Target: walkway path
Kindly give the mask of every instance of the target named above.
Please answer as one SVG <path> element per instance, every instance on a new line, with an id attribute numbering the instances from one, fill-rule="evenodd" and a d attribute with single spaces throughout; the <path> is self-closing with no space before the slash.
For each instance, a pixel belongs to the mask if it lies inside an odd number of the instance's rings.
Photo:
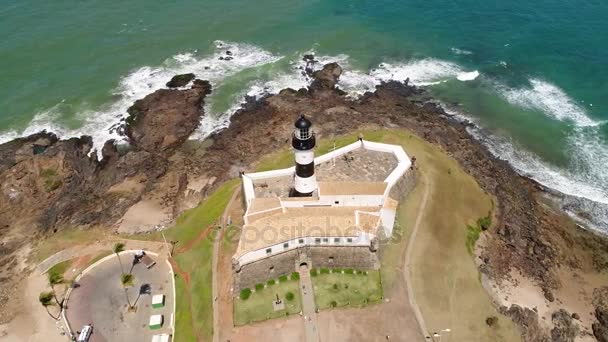
<path id="1" fill-rule="evenodd" d="M 219 251 L 221 242 L 225 231 L 227 227 L 228 215 L 229 211 L 240 192 L 241 187 L 238 187 L 233 193 L 223 213 L 221 220 L 221 230 L 215 235 L 213 247 L 212 264 L 212 285 L 213 307 L 213 342 L 219 342 L 219 331 L 220 327 L 219 318 L 219 305 L 218 300 L 219 296 L 218 283 L 218 269 Z"/>
<path id="2" fill-rule="evenodd" d="M 314 298 L 313 286 L 308 268 L 305 266 L 300 267 L 300 289 L 302 300 L 302 308 L 305 328 L 306 342 L 318 342 L 320 341 L 318 325 L 318 320 Z"/>
<path id="3" fill-rule="evenodd" d="M 411 278 L 411 257 L 413 248 L 420 225 L 424 216 L 429 195 L 432 185 L 428 179 L 420 173 L 421 177 L 421 181 L 424 186 L 424 192 L 422 201 L 415 222 L 406 250 L 405 262 L 404 263 L 405 269 L 403 274 L 406 283 L 409 301 L 414 312 L 422 333 L 425 338 L 429 336 L 429 332 L 419 307 L 415 298 L 415 293 L 413 290 Z"/>
<path id="4" fill-rule="evenodd" d="M 47 258 L 36 266 L 36 271 L 40 273 L 44 273 L 53 266 L 61 262 L 73 259 L 85 255 L 95 254 L 99 252 L 106 251 L 108 252 L 112 250 L 112 246 L 117 242 L 121 242 L 125 244 L 125 249 L 130 250 L 148 250 L 159 254 L 163 253 L 167 254 L 171 246 L 162 242 L 124 239 L 117 238 L 107 240 L 99 241 L 95 243 L 86 245 L 78 245 L 60 251 Z"/>

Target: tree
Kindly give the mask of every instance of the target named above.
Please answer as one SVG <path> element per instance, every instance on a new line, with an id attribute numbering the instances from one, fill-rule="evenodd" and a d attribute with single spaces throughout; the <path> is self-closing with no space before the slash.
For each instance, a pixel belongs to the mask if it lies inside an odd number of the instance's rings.
<path id="1" fill-rule="evenodd" d="M 125 250 L 125 244 L 123 243 L 118 242 L 113 245 L 112 250 L 117 256 L 120 264 L 121 269 L 121 273 L 124 274 L 124 270 L 123 265 L 121 261 L 119 253 Z"/>
<path id="2" fill-rule="evenodd" d="M 54 293 L 52 292 L 41 292 L 39 296 L 39 301 L 41 304 L 46 310 L 49 316 L 53 318 L 55 320 L 59 320 L 59 315 L 55 316 L 49 311 L 49 307 L 53 305 L 53 301 Z"/>
<path id="3" fill-rule="evenodd" d="M 128 309 L 133 309 L 134 307 L 131 303 L 129 298 L 128 291 L 128 287 L 133 286 L 134 276 L 131 274 L 122 273 L 120 278 L 122 286 L 123 286 L 125 293 L 126 300 L 128 305 Z"/>
<path id="4" fill-rule="evenodd" d="M 54 286 L 60 284 L 64 282 L 64 278 L 61 274 L 54 272 L 50 272 L 52 273 L 48 273 L 48 282 L 52 290 L 52 294 L 55 301 L 60 308 L 61 309 L 63 309 L 63 298 L 61 302 L 58 300 Z"/>

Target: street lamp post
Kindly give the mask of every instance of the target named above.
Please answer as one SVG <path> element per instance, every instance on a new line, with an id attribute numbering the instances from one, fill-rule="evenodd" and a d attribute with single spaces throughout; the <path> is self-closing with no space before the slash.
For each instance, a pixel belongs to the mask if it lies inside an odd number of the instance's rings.
<path id="1" fill-rule="evenodd" d="M 438 342 L 441 342 L 443 334 L 444 333 L 450 333 L 451 331 L 451 329 L 447 328 L 446 329 L 442 329 L 438 334 L 438 332 L 434 332 L 432 336 L 434 337 L 438 337 Z"/>

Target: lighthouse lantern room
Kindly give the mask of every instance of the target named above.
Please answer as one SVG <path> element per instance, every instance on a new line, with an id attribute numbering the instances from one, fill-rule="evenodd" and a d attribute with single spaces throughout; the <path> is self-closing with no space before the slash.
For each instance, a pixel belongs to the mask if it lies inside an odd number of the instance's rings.
<path id="1" fill-rule="evenodd" d="M 294 149 L 296 166 L 295 168 L 294 189 L 291 196 L 300 197 L 312 196 L 313 192 L 317 189 L 317 184 L 314 172 L 314 154 L 313 150 L 315 146 L 315 135 L 311 128 L 313 123 L 302 114 L 295 123 L 295 129 L 292 138 L 292 145 Z"/>

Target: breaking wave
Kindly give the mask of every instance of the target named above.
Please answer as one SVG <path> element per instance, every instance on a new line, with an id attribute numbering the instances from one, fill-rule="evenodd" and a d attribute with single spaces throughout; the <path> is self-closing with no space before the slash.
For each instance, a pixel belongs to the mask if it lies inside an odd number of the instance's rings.
<path id="1" fill-rule="evenodd" d="M 83 123 L 78 129 L 69 129 L 58 123 L 64 102 L 60 103 L 36 115 L 27 128 L 21 132 L 13 131 L 0 133 L 0 143 L 45 129 L 54 132 L 63 137 L 92 135 L 95 148 L 99 151 L 107 139 L 122 139 L 114 128 L 127 115 L 126 110 L 136 100 L 158 89 L 165 88 L 165 84 L 173 75 L 194 72 L 198 78 L 209 80 L 216 90 L 232 77 L 250 69 L 254 70 L 253 77 L 245 78 L 243 86 L 230 96 L 232 103 L 218 112 L 214 105 L 218 99 L 215 91 L 205 99 L 205 113 L 200 126 L 190 138 L 200 139 L 229 126 L 231 115 L 240 107 L 246 96 L 262 96 L 275 93 L 285 88 L 299 89 L 308 86 L 311 80 L 305 70 L 307 66 L 318 71 L 325 63 L 336 62 L 342 66 L 344 71 L 337 86 L 353 97 L 359 96 L 385 81 L 406 81 L 419 86 L 431 86 L 454 80 L 464 82 L 474 81 L 482 76 L 478 70 L 467 70 L 456 63 L 432 58 L 406 61 L 389 61 L 381 63 L 369 70 L 356 70 L 347 55 L 325 56 L 315 54 L 315 63 L 311 65 L 302 59 L 303 53 L 291 57 L 281 56 L 249 44 L 216 41 L 213 51 L 207 55 L 199 56 L 196 52 L 179 54 L 168 59 L 158 67 L 144 66 L 133 71 L 121 79 L 113 93 L 117 99 L 98 108 L 81 111 Z M 488 134 L 480 129 L 472 128 L 471 133 L 486 144 L 495 155 L 508 161 L 520 172 L 557 191 L 581 199 L 577 206 L 589 212 L 608 228 L 608 174 L 604 174 L 608 157 L 608 146 L 601 136 L 599 123 L 588 117 L 584 108 L 568 96 L 562 89 L 548 82 L 535 78 L 530 80 L 530 87 L 511 88 L 493 82 L 493 88 L 511 104 L 541 111 L 550 118 L 573 123 L 576 129 L 569 139 L 568 145 L 571 163 L 567 169 L 556 167 L 545 162 L 534 154 L 517 147 L 517 143 L 504 137 Z M 453 48 L 455 54 L 469 54 L 464 51 Z"/>
<path id="2" fill-rule="evenodd" d="M 499 91 L 510 103 L 527 108 L 539 110 L 555 119 L 562 121 L 570 121 L 579 126 L 593 126 L 599 124 L 587 116 L 584 109 L 572 99 L 561 89 L 555 85 L 539 79 L 534 78 L 529 80 L 531 87 L 515 89 L 498 86 Z"/>
<path id="3" fill-rule="evenodd" d="M 177 74 L 193 72 L 200 78 L 208 80 L 215 86 L 218 82 L 245 69 L 275 62 L 282 58 L 255 46 L 246 44 L 215 41 L 215 51 L 209 55 L 199 58 L 193 53 L 187 53 L 179 54 L 167 60 L 160 66 L 155 67 L 145 66 L 135 70 L 121 79 L 113 93 L 118 99 L 114 102 L 103 105 L 99 108 L 82 111 L 79 115 L 84 118 L 82 126 L 77 129 L 70 129 L 58 124 L 56 120 L 61 104 L 43 112 L 38 113 L 23 132 L 10 131 L 0 135 L 0 142 L 11 140 L 18 136 L 28 135 L 45 129 L 54 132 L 63 137 L 86 135 L 92 135 L 94 143 L 94 148 L 99 152 L 107 139 L 122 139 L 113 127 L 127 115 L 126 110 L 137 100 L 161 88 L 166 88 L 165 83 L 173 76 Z M 231 54 L 226 61 L 227 51 Z"/>

